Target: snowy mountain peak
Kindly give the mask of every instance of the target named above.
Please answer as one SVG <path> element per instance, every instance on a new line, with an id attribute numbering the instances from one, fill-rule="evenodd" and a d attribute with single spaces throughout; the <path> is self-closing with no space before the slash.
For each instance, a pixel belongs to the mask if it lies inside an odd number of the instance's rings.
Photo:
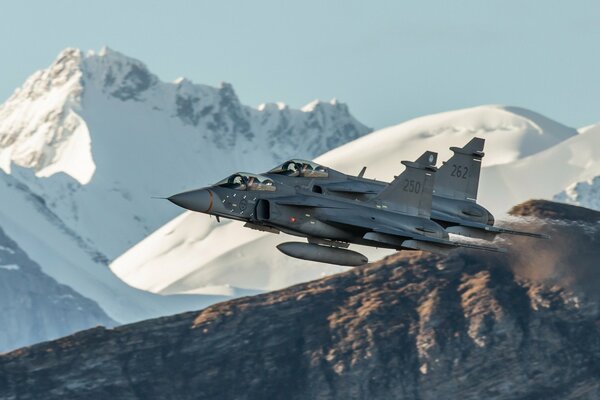
<path id="1" fill-rule="evenodd" d="M 335 98 L 334 98 L 328 102 L 322 101 L 318 99 L 314 100 L 300 109 L 304 112 L 312 112 L 319 111 L 323 112 L 325 110 L 337 110 L 345 114 L 349 114 L 348 108 L 346 104 L 340 102 Z"/>
<path id="2" fill-rule="evenodd" d="M 266 170 L 291 157 L 311 158 L 368 133 L 369 129 L 351 116 L 346 105 L 316 102 L 311 110 L 292 109 L 282 104 L 258 109 L 242 104 L 232 85 L 224 82 L 217 87 L 193 83 L 186 78 L 164 83 L 140 61 L 106 47 L 97 52 L 66 48 L 48 68 L 32 75 L 18 92 L 0 107 L 0 168 L 10 174 L 12 164 L 30 169 L 36 174 L 23 179 L 42 197 L 65 224 L 110 259 L 114 257 L 177 214 L 179 210 L 166 204 L 148 201 L 151 196 L 178 192 L 190 187 L 209 184 L 236 170 Z M 98 209 L 111 209 L 110 213 L 100 213 Z"/>
<path id="3" fill-rule="evenodd" d="M 561 141 L 575 135 L 576 130 L 544 116 L 543 115 L 528 109 L 512 106 L 495 106 L 497 108 L 505 111 L 523 119 L 528 124 L 536 128 L 539 135 L 547 135 L 552 136 Z"/>
<path id="4" fill-rule="evenodd" d="M 108 54 L 109 53 L 114 52 L 114 50 L 105 45 L 103 46 L 102 46 L 98 53 L 99 56 L 104 56 Z M 94 52 L 93 50 L 89 50 L 88 53 L 89 54 L 93 54 Z"/>
<path id="5" fill-rule="evenodd" d="M 574 183 L 561 192 L 554 196 L 554 200 L 557 201 L 582 206 L 593 209 L 600 210 L 600 176 L 596 176 L 596 177 L 586 180 Z"/>
<path id="6" fill-rule="evenodd" d="M 182 77 L 172 83 L 161 82 L 142 62 L 104 46 L 99 52 L 89 51 L 84 55 L 80 49 L 66 48 L 49 67 L 33 74 L 9 100 L 0 106 L 0 168 L 9 173 L 11 163 L 33 169 L 38 176 L 49 176 L 58 172 L 64 172 L 83 184 L 89 183 L 97 169 L 101 152 L 124 145 L 122 135 L 131 137 L 127 145 L 136 140 L 134 125 L 146 130 L 144 141 L 149 140 L 148 132 L 157 130 L 157 125 L 148 126 L 142 121 L 157 118 L 164 130 L 153 135 L 193 135 L 194 139 L 187 143 L 197 151 L 213 147 L 223 151 L 239 147 L 245 152 L 255 152 L 257 148 L 269 148 L 272 162 L 291 156 L 313 157 L 336 146 L 357 138 L 371 130 L 352 118 L 345 104 L 313 102 L 302 110 L 292 110 L 284 106 L 257 109 L 245 106 L 240 101 L 232 85 L 224 82 L 218 87 L 196 84 Z M 110 124 L 133 125 L 117 136 L 118 129 L 112 128 L 101 137 L 97 134 Z M 101 115 L 105 120 L 90 133 L 89 122 L 96 123 Z M 146 143 L 136 143 L 131 151 L 136 154 Z M 293 136 L 294 141 L 281 140 Z M 201 146 L 197 142 L 199 138 L 205 143 Z M 124 107 L 119 102 L 132 104 Z M 190 129 L 196 132 L 181 133 Z M 122 114 L 121 106 L 127 110 Z"/>
<path id="7" fill-rule="evenodd" d="M 104 92 L 124 101 L 131 100 L 141 101 L 141 94 L 160 81 L 159 79 L 149 71 L 145 64 L 138 60 L 126 56 L 105 46 L 100 52 L 94 53 L 93 51 L 89 52 L 85 58 L 83 66 L 85 73 L 86 82 L 90 82 L 102 88 Z"/>
<path id="8" fill-rule="evenodd" d="M 96 52 L 91 50 L 84 55 L 81 50 L 74 48 L 68 48 L 62 51 L 49 67 L 33 74 L 9 101 L 16 98 L 33 100 L 46 95 L 53 90 L 62 87 L 66 84 L 71 84 L 73 88 L 81 90 L 85 86 L 92 85 L 104 88 L 106 92 L 122 100 L 135 99 L 136 95 L 158 82 L 158 78 L 149 71 L 144 63 L 104 46 L 100 51 Z"/>
<path id="9" fill-rule="evenodd" d="M 264 103 L 260 104 L 257 108 L 258 111 L 263 112 L 273 112 L 285 110 L 289 108 L 285 103 L 281 102 L 277 102 L 275 103 Z"/>
<path id="10" fill-rule="evenodd" d="M 488 166 L 505 164 L 527 157 L 554 146 L 569 138 L 578 135 L 576 130 L 551 120 L 535 112 L 521 108 L 497 105 L 485 105 L 476 107 L 445 112 L 421 117 L 372 133 L 320 157 L 319 161 L 328 165 L 337 165 L 340 169 L 350 172 L 355 171 L 357 162 L 361 165 L 368 165 L 371 176 L 381 179 L 391 179 L 398 170 L 390 170 L 389 166 L 384 160 L 395 159 L 399 161 L 408 159 L 427 150 L 437 151 L 441 160 L 448 159 L 451 155 L 449 147 L 464 144 L 474 137 L 486 138 L 486 155 L 483 161 L 484 166 Z M 340 102 L 335 106 L 340 108 Z"/>
<path id="11" fill-rule="evenodd" d="M 25 99 L 34 100 L 46 94 L 50 91 L 61 88 L 68 85 L 72 90 L 75 97 L 80 89 L 79 82 L 81 75 L 81 70 L 80 66 L 82 57 L 81 51 L 77 49 L 67 48 L 61 52 L 52 64 L 46 69 L 38 71 L 28 78 L 21 88 L 17 89 L 6 103 L 20 99 Z"/>
<path id="12" fill-rule="evenodd" d="M 86 124 L 79 114 L 83 92 L 82 77 L 82 54 L 80 50 L 70 48 L 61 52 L 55 61 L 46 69 L 35 73 L 4 104 L 0 105 L 0 168 L 7 172 L 11 170 L 11 163 L 33 169 L 38 176 L 49 176 L 58 172 L 65 172 L 83 184 L 89 182 L 95 170 L 95 164 L 91 153 L 89 132 Z"/>

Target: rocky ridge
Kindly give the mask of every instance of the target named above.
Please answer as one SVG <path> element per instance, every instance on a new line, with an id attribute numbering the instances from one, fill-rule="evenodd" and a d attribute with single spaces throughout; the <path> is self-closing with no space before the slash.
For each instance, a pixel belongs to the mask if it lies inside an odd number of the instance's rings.
<path id="1" fill-rule="evenodd" d="M 460 398 L 481 399 L 544 398 L 548 399 L 593 398 L 600 396 L 600 329 L 597 293 L 588 286 L 591 281 L 598 283 L 596 262 L 599 254 L 600 230 L 588 217 L 585 223 L 570 214 L 578 211 L 558 204 L 530 202 L 512 210 L 521 216 L 513 223 L 539 226 L 554 237 L 548 242 L 516 237 L 510 244 L 511 253 L 503 255 L 459 251 L 446 258 L 414 252 L 399 253 L 384 260 L 344 273 L 263 295 L 242 298 L 214 305 L 200 312 L 192 312 L 111 329 L 97 328 L 0 356 L 0 398 L 50 398 L 149 398 L 259 399 L 272 398 L 301 399 L 395 398 L 418 399 Z M 553 216 L 542 223 L 533 217 L 550 211 Z M 600 214 L 586 209 L 591 217 Z"/>

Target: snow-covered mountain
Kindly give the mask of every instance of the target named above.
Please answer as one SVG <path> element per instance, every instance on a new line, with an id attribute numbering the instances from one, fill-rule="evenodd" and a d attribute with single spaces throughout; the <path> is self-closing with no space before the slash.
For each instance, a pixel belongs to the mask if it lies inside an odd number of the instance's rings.
<path id="1" fill-rule="evenodd" d="M 600 175 L 593 175 L 598 172 L 598 159 L 595 163 L 592 159 L 587 167 L 590 170 L 582 174 L 585 179 L 574 182 L 564 190 L 554 196 L 554 200 L 558 201 L 582 206 L 593 209 L 600 210 Z M 580 129 L 579 132 L 591 141 L 594 138 L 600 137 L 600 123 Z M 600 145 L 600 139 L 590 145 Z"/>
<path id="2" fill-rule="evenodd" d="M 50 67 L 31 76 L 0 109 L 0 167 L 9 173 L 12 164 L 33 169 L 40 178 L 62 172 L 74 179 L 67 188 L 52 181 L 41 181 L 35 184 L 38 193 L 63 220 L 109 259 L 114 258 L 162 224 L 177 215 L 180 211 L 170 205 L 150 200 L 150 196 L 175 193 L 185 188 L 210 183 L 240 169 L 264 169 L 291 156 L 313 157 L 370 131 L 349 114 L 347 106 L 334 100 L 329 103 L 316 101 L 297 111 L 282 104 L 265 104 L 255 109 L 241 104 L 231 85 L 225 83 L 219 88 L 194 84 L 183 78 L 171 83 L 162 82 L 140 62 L 106 48 L 98 53 L 66 49 Z"/>
<path id="3" fill-rule="evenodd" d="M 366 176 L 388 181 L 404 169 L 399 161 L 414 159 L 425 150 L 439 151 L 441 161 L 451 156 L 450 146 L 460 146 L 475 136 L 486 138 L 486 155 L 483 161 L 481 204 L 488 206 L 500 216 L 514 204 L 532 197 L 550 197 L 566 184 L 548 179 L 554 166 L 536 160 L 546 153 L 578 141 L 590 142 L 575 130 L 528 110 L 514 107 L 482 106 L 423 117 L 372 133 L 322 155 L 316 161 L 347 173 L 357 173 L 362 166 L 368 166 Z M 292 259 L 279 253 L 275 248 L 277 243 L 294 239 L 284 234 L 274 235 L 248 230 L 237 222 L 223 222 L 219 225 L 204 215 L 187 212 L 157 231 L 113 262 L 111 266 L 114 272 L 131 285 L 160 293 L 220 293 L 216 285 L 230 285 L 252 289 L 271 290 L 345 269 L 340 267 Z M 535 191 L 511 192 L 507 185 L 512 181 L 527 188 L 530 178 L 528 174 L 513 168 L 521 163 L 535 164 L 540 173 L 535 177 L 545 183 L 543 196 Z M 378 259 L 389 251 L 359 248 L 372 259 Z M 510 175 L 500 175 L 490 178 L 490 171 L 510 171 Z M 586 160 L 600 160 L 598 156 L 586 153 Z M 549 168 L 546 176 L 543 168 Z"/>
<path id="4" fill-rule="evenodd" d="M 195 84 L 185 79 L 164 83 L 141 62 L 106 48 L 96 53 L 67 48 L 47 69 L 34 73 L 0 108 L 0 168 L 5 172 L 0 172 L 0 225 L 48 275 L 97 302 L 109 316 L 119 322 L 127 322 L 204 306 L 221 298 L 207 295 L 185 296 L 160 296 L 134 289 L 117 278 L 106 266 L 110 261 L 178 214 L 180 210 L 164 200 L 152 200 L 151 196 L 172 194 L 188 188 L 207 184 L 239 169 L 262 170 L 292 156 L 312 157 L 368 133 L 369 129 L 353 118 L 344 103 L 314 101 L 298 111 L 283 104 L 266 104 L 253 108 L 241 104 L 230 83 L 215 87 Z"/>
<path id="5" fill-rule="evenodd" d="M 600 175 L 600 130 L 590 130 L 582 129 L 579 134 L 534 155 L 503 166 L 493 166 L 484 170 L 480 187 L 482 204 L 497 210 L 506 210 L 508 204 L 515 204 L 529 198 L 551 199 L 556 195 L 577 182 L 584 182 Z"/>
<path id="6" fill-rule="evenodd" d="M 578 205 L 593 209 L 600 210 L 600 176 L 593 177 L 594 178 L 572 184 L 563 191 L 554 196 L 554 200 L 556 201 Z"/>
<path id="7" fill-rule="evenodd" d="M 141 62 L 106 48 L 97 53 L 66 49 L 49 68 L 34 74 L 0 108 L 0 226 L 34 262 L 38 263 L 44 273 L 98 303 L 108 316 L 118 322 L 127 322 L 204 306 L 219 299 L 273 289 L 340 271 L 341 267 L 305 262 L 281 255 L 274 245 L 289 238 L 248 230 L 236 222 L 224 221 L 219 224 L 204 215 L 184 212 L 164 200 L 151 200 L 151 196 L 169 195 L 186 189 L 207 185 L 236 170 L 263 171 L 290 157 L 313 158 L 325 152 L 317 161 L 350 174 L 367 165 L 367 176 L 388 181 L 403 169 L 399 161 L 413 159 L 425 150 L 439 151 L 441 161 L 450 156 L 449 146 L 461 145 L 475 136 L 487 138 L 479 201 L 500 216 L 512 205 L 532 197 L 550 198 L 571 185 L 600 176 L 600 131 L 593 127 L 575 130 L 526 109 L 502 106 L 483 106 L 422 117 L 369 134 L 370 130 L 352 117 L 343 103 L 315 101 L 296 111 L 280 103 L 249 107 L 241 104 L 230 84 L 212 87 L 180 79 L 170 83 L 161 81 Z M 362 249 L 373 260 L 389 252 Z"/>
<path id="8" fill-rule="evenodd" d="M 439 160 L 445 160 L 452 154 L 448 147 L 464 144 L 473 137 L 481 137 L 486 139 L 486 155 L 483 160 L 483 166 L 503 165 L 533 155 L 578 134 L 576 130 L 563 125 L 532 111 L 517 107 L 497 106 L 491 105 L 458 110 L 420 117 L 397 125 L 379 130 L 334 150 L 320 157 L 319 161 L 327 165 L 331 165 L 343 171 L 352 172 L 364 165 L 368 166 L 367 174 L 378 179 L 389 180 L 404 168 L 400 164 L 400 160 L 413 159 L 426 150 L 439 151 Z"/>

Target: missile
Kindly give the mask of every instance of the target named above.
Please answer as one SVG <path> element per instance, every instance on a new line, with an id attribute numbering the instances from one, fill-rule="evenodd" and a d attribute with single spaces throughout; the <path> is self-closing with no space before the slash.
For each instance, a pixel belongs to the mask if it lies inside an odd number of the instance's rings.
<path id="1" fill-rule="evenodd" d="M 285 242 L 277 246 L 278 250 L 287 255 L 295 258 L 344 266 L 358 266 L 368 263 L 367 257 L 360 253 L 350 250 L 334 247 L 324 246 L 311 243 L 293 242 Z"/>

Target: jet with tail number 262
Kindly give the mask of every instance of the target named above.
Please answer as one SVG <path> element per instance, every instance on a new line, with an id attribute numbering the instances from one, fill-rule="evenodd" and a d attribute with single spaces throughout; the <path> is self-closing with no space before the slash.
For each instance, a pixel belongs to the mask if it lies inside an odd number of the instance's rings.
<path id="1" fill-rule="evenodd" d="M 455 154 L 436 171 L 432 202 L 431 219 L 444 227 L 447 232 L 478 239 L 493 240 L 497 234 L 511 234 L 542 238 L 548 237 L 542 234 L 520 231 L 494 226 L 495 219 L 491 212 L 477 203 L 477 197 L 485 139 L 474 138 L 462 148 L 450 147 Z M 376 196 L 387 187 L 389 183 L 364 178 L 366 167 L 356 176 L 348 175 L 310 161 L 296 159 L 287 161 L 264 174 L 275 182 L 292 186 L 301 186 L 310 185 L 313 191 L 326 195 L 362 201 L 368 201 Z"/>

